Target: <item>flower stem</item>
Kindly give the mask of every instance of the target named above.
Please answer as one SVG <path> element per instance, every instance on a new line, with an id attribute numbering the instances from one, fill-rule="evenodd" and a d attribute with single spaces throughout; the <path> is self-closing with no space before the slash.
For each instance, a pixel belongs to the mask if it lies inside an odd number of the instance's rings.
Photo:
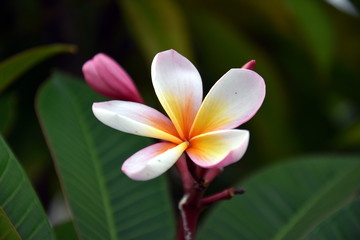
<path id="1" fill-rule="evenodd" d="M 218 201 L 223 200 L 230 199 L 234 197 L 236 195 L 245 193 L 245 190 L 241 189 L 235 190 L 237 189 L 231 188 L 224 190 L 223 191 L 216 194 L 212 195 L 211 196 L 202 198 L 200 202 L 201 206 L 207 206 Z"/>
<path id="2" fill-rule="evenodd" d="M 180 201 L 178 207 L 180 212 L 178 226 L 178 240 L 191 240 L 195 238 L 196 231 L 198 223 L 198 219 L 202 208 L 200 204 L 203 194 L 206 189 L 206 185 L 204 183 L 203 177 L 206 173 L 207 169 L 197 169 L 200 168 L 184 157 L 182 157 L 177 161 L 176 165 L 182 180 L 183 184 L 184 196 Z"/>
<path id="3" fill-rule="evenodd" d="M 237 190 L 233 188 L 226 189 L 216 194 L 207 197 L 203 197 L 206 190 L 214 178 L 222 172 L 222 169 L 215 168 L 213 169 L 205 169 L 198 166 L 188 159 L 184 155 L 177 161 L 176 166 L 182 179 L 184 194 L 178 205 L 179 211 L 178 233 L 177 240 L 194 240 L 195 238 L 200 214 L 204 208 L 218 201 L 222 200 L 229 199 L 238 194 L 243 194 L 245 191 L 241 189 Z"/>
<path id="4" fill-rule="evenodd" d="M 186 159 L 185 155 L 182 155 L 176 163 L 176 166 L 180 175 L 183 185 L 183 191 L 186 192 L 190 190 L 194 183 L 194 180 L 188 168 L 187 160 Z"/>
<path id="5" fill-rule="evenodd" d="M 178 236 L 178 240 L 190 240 L 195 239 L 195 236 L 197 228 L 198 220 L 201 210 L 201 208 L 199 204 L 199 200 L 196 197 L 188 195 L 184 195 L 184 196 L 179 203 L 180 216 L 179 217 Z"/>
<path id="6" fill-rule="evenodd" d="M 212 168 L 214 169 L 209 169 L 204 176 L 204 178 L 205 182 L 209 183 L 213 181 L 216 177 L 217 176 L 224 171 L 223 170 L 222 168 Z"/>

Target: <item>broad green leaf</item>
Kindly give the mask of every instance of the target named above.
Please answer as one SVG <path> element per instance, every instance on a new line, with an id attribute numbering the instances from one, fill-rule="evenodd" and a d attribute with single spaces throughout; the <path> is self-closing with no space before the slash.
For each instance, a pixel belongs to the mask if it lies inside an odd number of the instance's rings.
<path id="1" fill-rule="evenodd" d="M 10 58 L 0 62 L 0 92 L 4 90 L 9 84 L 23 73 L 35 65 L 44 60 L 52 56 L 57 54 L 66 52 L 73 53 L 76 49 L 74 45 L 56 44 L 51 45 L 43 46 L 33 48 L 25 51 L 13 56 Z"/>
<path id="2" fill-rule="evenodd" d="M 72 221 L 69 221 L 58 225 L 54 227 L 55 235 L 57 240 L 77 240 L 78 238 Z"/>
<path id="3" fill-rule="evenodd" d="M 11 220 L 9 219 L 7 215 L 2 208 L 1 206 L 0 208 L 0 239 L 15 240 L 21 240 L 21 238 L 15 228 L 12 224 Z"/>
<path id="4" fill-rule="evenodd" d="M 220 203 L 209 215 L 199 233 L 199 239 L 287 239 L 291 240 L 302 239 L 315 227 L 354 198 L 360 186 L 360 157 L 330 156 L 328 157 L 311 157 L 289 161 L 262 170 L 238 186 L 247 190 L 246 194 L 235 198 L 229 201 Z"/>
<path id="5" fill-rule="evenodd" d="M 174 220 L 168 193 L 167 184 L 164 176 L 147 182 L 138 182 L 131 180 L 120 171 L 122 162 L 138 150 L 150 143 L 148 139 L 119 132 L 104 125 L 92 115 L 92 102 L 104 100 L 97 95 L 85 84 L 65 74 L 55 74 L 51 79 L 41 90 L 38 97 L 38 109 L 44 132 L 53 155 L 65 197 L 69 203 L 74 219 L 74 223 L 81 239 L 157 239 L 160 235 L 164 239 L 172 239 L 174 232 Z"/>
<path id="6" fill-rule="evenodd" d="M 335 240 L 354 239 L 360 239 L 360 199 L 359 197 L 352 202 L 341 209 L 328 219 L 319 225 L 310 233 L 308 235 L 305 239 L 310 240 L 326 240 L 330 239 Z"/>
<path id="7" fill-rule="evenodd" d="M 150 1 L 144 0 L 139 0 L 135 1 L 131 0 L 118 0 L 119 3 L 129 24 L 129 30 L 132 32 L 135 39 L 143 50 L 150 63 L 155 54 L 159 52 L 170 49 L 175 49 L 192 60 L 192 52 L 187 27 L 183 16 L 181 10 L 177 5 L 176 1 L 172 0 L 154 0 Z"/>
<path id="8" fill-rule="evenodd" d="M 9 239 L 22 239 L 31 240 L 54 239 L 53 232 L 46 215 L 25 173 L 2 137 L 0 135 L 0 231 L 0 237 L 6 226 L 12 228 L 8 234 Z"/>

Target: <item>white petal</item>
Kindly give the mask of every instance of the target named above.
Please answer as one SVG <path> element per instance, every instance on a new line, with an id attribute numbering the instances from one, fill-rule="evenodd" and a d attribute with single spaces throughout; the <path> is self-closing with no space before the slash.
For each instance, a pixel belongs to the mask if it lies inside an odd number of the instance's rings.
<path id="1" fill-rule="evenodd" d="M 191 62 L 174 50 L 169 50 L 157 54 L 153 61 L 151 70 L 153 85 L 160 102 L 177 129 L 181 138 L 187 138 L 192 124 L 196 114 L 201 104 L 202 98 L 202 85 L 201 78 L 197 70 Z"/>
<path id="2" fill-rule="evenodd" d="M 152 179 L 159 176 L 173 166 L 183 153 L 188 145 L 189 144 L 185 142 L 178 145 L 172 143 L 166 142 L 162 142 L 150 146 L 139 151 L 125 161 L 122 167 L 122 171 L 129 177 L 134 180 L 144 181 Z"/>
<path id="3" fill-rule="evenodd" d="M 247 121 L 255 114 L 260 107 L 265 97 L 265 83 L 262 77 L 253 71 L 245 69 L 231 69 L 213 86 L 204 100 L 195 119 L 190 135 L 195 136 L 207 132 L 234 128 Z"/>
<path id="4" fill-rule="evenodd" d="M 249 139 L 249 132 L 246 130 L 222 130 L 220 131 L 212 132 L 199 135 L 190 140 L 190 145 L 186 151 L 189 156 L 193 162 L 202 167 L 206 168 L 223 167 L 235 162 L 239 160 L 244 154 L 247 148 Z"/>
<path id="5" fill-rule="evenodd" d="M 137 135 L 150 137 L 165 140 L 176 143 L 180 143 L 182 142 L 178 137 L 176 130 L 170 120 L 160 112 L 150 107 L 139 103 L 123 101 L 115 101 L 98 102 L 93 104 L 93 112 L 97 119 L 109 126 L 115 129 L 125 132 Z"/>

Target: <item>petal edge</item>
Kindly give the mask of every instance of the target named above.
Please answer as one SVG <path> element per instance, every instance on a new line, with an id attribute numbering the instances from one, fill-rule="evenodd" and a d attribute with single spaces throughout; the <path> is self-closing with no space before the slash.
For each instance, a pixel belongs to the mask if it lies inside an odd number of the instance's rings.
<path id="1" fill-rule="evenodd" d="M 176 130 L 170 120 L 164 115 L 155 109 L 139 103 L 123 101 L 113 100 L 114 101 L 98 102 L 93 104 L 93 112 L 96 118 L 105 124 L 113 128 L 124 132 L 142 136 L 150 137 L 177 143 L 183 142 L 178 137 Z"/>
<path id="2" fill-rule="evenodd" d="M 161 142 L 149 146 L 137 152 L 125 161 L 122 166 L 121 170 L 129 177 L 134 180 L 143 181 L 149 180 L 157 177 L 171 168 L 180 157 L 184 151 L 187 147 L 187 143 L 185 142 L 178 145 L 171 143 L 165 142 Z"/>
<path id="3" fill-rule="evenodd" d="M 243 156 L 246 151 L 248 145 L 249 139 L 249 132 L 246 130 L 240 130 L 234 129 L 232 130 L 222 130 L 214 132 L 206 133 L 195 137 L 190 141 L 190 145 L 186 152 L 189 156 L 191 160 L 201 167 L 207 168 L 224 167 L 239 160 Z"/>
<path id="4" fill-rule="evenodd" d="M 236 127 L 249 120 L 258 110 L 262 104 L 265 96 L 265 83 L 263 79 L 260 75 L 253 71 L 245 69 L 231 69 L 215 83 L 204 100 L 195 119 L 194 123 L 191 130 L 190 136 L 196 136 L 208 132 L 235 128 Z"/>
<path id="5" fill-rule="evenodd" d="M 193 64 L 187 59 L 174 50 L 168 50 L 157 54 L 152 62 L 151 71 L 153 85 L 157 96 L 164 109 L 174 124 L 181 138 L 187 138 L 194 119 L 202 101 L 202 81 L 199 73 Z"/>

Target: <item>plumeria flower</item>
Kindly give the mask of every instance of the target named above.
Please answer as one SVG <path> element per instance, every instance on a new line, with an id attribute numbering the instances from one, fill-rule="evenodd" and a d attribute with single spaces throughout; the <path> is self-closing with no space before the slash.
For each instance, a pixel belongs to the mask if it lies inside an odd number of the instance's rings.
<path id="1" fill-rule="evenodd" d="M 136 102 L 143 103 L 141 96 L 132 80 L 125 70 L 119 65 L 111 58 L 103 53 L 99 53 L 85 63 L 82 68 L 84 76 L 86 81 L 89 85 L 93 89 L 100 94 L 113 99 L 133 101 Z"/>
<path id="2" fill-rule="evenodd" d="M 151 72 L 153 85 L 158 98 L 169 118 L 160 112 L 148 106 L 139 103 L 123 101 L 112 101 L 93 103 L 93 112 L 100 121 L 111 127 L 124 132 L 158 139 L 162 140 L 139 151 L 123 162 L 122 170 L 126 175 L 135 180 L 148 180 L 159 176 L 175 164 L 178 159 L 186 154 L 197 165 L 204 168 L 217 168 L 224 167 L 237 161 L 243 156 L 247 148 L 249 140 L 249 131 L 233 129 L 250 119 L 257 111 L 261 105 L 265 96 L 265 84 L 263 78 L 255 72 L 247 69 L 231 69 L 216 82 L 202 102 L 203 94 L 201 77 L 192 63 L 174 50 L 168 50 L 157 54 L 152 63 Z"/>

